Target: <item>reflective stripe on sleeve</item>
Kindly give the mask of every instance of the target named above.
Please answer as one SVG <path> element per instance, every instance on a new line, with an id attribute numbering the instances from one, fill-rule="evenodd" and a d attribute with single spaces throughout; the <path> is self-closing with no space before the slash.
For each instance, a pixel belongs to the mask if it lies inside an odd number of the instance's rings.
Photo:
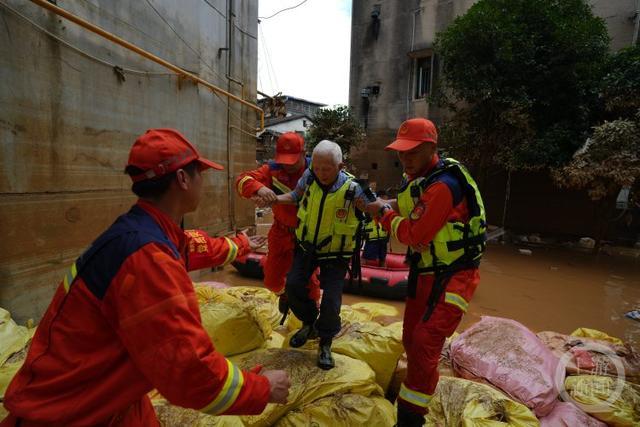
<path id="1" fill-rule="evenodd" d="M 218 394 L 210 404 L 200 410 L 202 412 L 213 415 L 222 413 L 231 407 L 236 400 L 244 384 L 244 378 L 242 372 L 228 360 L 225 359 L 228 367 L 227 377 L 222 388 Z"/>
<path id="2" fill-rule="evenodd" d="M 235 242 L 230 239 L 226 236 L 225 238 L 229 246 L 229 251 L 223 265 L 226 265 L 234 261 L 236 258 L 238 250 L 238 247 Z"/>

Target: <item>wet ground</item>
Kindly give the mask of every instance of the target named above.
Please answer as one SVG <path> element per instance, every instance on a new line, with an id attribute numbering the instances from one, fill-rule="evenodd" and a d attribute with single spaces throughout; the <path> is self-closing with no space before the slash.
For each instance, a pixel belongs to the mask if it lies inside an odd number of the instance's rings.
<path id="1" fill-rule="evenodd" d="M 623 314 L 634 309 L 640 309 L 640 257 L 601 255 L 597 256 L 568 249 L 546 248 L 528 248 L 532 255 L 522 255 L 516 246 L 494 244 L 489 246 L 481 265 L 481 283 L 459 328 L 461 330 L 476 322 L 483 315 L 500 316 L 514 319 L 524 324 L 534 331 L 551 330 L 567 334 L 579 327 L 598 329 L 632 344 L 636 349 L 640 351 L 640 322 L 625 318 Z M 199 280 L 215 280 L 234 285 L 244 285 L 261 286 L 261 281 L 242 277 L 230 266 L 221 271 L 212 273 Z M 344 294 L 343 302 L 348 304 L 361 301 L 378 301 L 394 305 L 402 312 L 404 303 Z M 261 225 L 258 232 L 264 232 L 269 226 Z"/>

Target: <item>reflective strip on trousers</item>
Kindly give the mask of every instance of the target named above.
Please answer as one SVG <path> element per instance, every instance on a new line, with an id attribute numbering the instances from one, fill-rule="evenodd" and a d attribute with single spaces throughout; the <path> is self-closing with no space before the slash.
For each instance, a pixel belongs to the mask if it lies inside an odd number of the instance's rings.
<path id="1" fill-rule="evenodd" d="M 463 297 L 458 294 L 450 292 L 446 292 L 445 297 L 445 302 L 456 306 L 462 310 L 464 312 L 466 312 L 468 308 L 468 304 L 469 304 Z"/>
<path id="2" fill-rule="evenodd" d="M 427 407 L 429 403 L 433 396 L 416 391 L 412 390 L 407 387 L 402 383 L 400 388 L 399 397 L 405 401 L 419 407 Z"/>

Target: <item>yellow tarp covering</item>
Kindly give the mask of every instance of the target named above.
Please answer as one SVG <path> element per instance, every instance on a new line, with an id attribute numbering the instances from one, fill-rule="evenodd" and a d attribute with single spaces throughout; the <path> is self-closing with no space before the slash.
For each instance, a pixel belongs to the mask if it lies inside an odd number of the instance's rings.
<path id="1" fill-rule="evenodd" d="M 610 336 L 604 332 L 595 329 L 585 328 L 579 328 L 570 333 L 571 336 L 595 339 L 607 341 L 615 344 L 622 345 L 624 344 L 622 340 L 618 338 Z"/>
<path id="2" fill-rule="evenodd" d="M 348 306 L 343 306 L 341 314 L 342 320 L 342 330 L 333 338 L 332 349 L 333 353 L 342 354 L 365 362 L 375 371 L 377 383 L 385 390 L 388 388 L 398 361 L 404 350 L 402 343 L 402 322 L 397 322 L 387 326 L 383 326 L 375 322 L 367 320 L 368 316 L 357 310 L 353 310 Z M 317 351 L 318 340 L 311 340 L 301 348 Z M 282 344 L 284 348 L 289 348 L 289 340 L 294 333 L 292 330 Z M 347 312 L 347 316 L 342 315 Z"/>
<path id="3" fill-rule="evenodd" d="M 395 323 L 384 321 L 390 318 L 399 317 L 391 320 L 401 320 L 397 309 L 391 305 L 379 303 L 357 303 L 352 305 L 342 305 L 340 315 L 342 322 L 357 322 L 376 321 L 376 323 Z M 293 315 L 290 311 L 284 326 L 290 331 L 298 330 L 302 326 L 302 322 Z"/>
<path id="4" fill-rule="evenodd" d="M 225 427 L 246 426 L 264 427 L 273 425 L 290 410 L 308 405 L 315 401 L 332 395 L 355 394 L 363 396 L 382 397 L 382 391 L 376 383 L 373 371 L 363 362 L 339 354 L 335 354 L 336 368 L 326 371 L 321 370 L 316 367 L 317 352 L 298 350 L 272 349 L 261 349 L 249 353 L 230 357 L 231 361 L 244 370 L 261 364 L 266 369 L 285 369 L 290 376 L 291 386 L 288 403 L 284 405 L 269 404 L 262 414 L 254 416 L 230 417 L 217 417 L 205 415 L 194 411 L 168 405 L 161 400 L 154 399 L 154 405 L 163 425 L 167 427 L 180 427 L 188 425 Z"/>
<path id="5" fill-rule="evenodd" d="M 323 426 L 342 427 L 389 427 L 395 424 L 396 415 L 394 406 L 387 400 L 381 397 L 367 397 L 355 394 L 346 394 L 342 395 L 336 395 L 316 400 L 310 404 L 293 410 L 288 413 L 275 424 L 276 427 Z"/>
<path id="6" fill-rule="evenodd" d="M 276 295 L 268 289 L 256 287 L 242 286 L 226 288 L 224 291 L 229 295 L 231 295 L 243 301 L 247 306 L 255 308 L 257 314 L 264 319 L 268 320 L 272 327 L 274 328 L 278 327 L 282 316 L 278 309 L 278 300 Z"/>
<path id="7" fill-rule="evenodd" d="M 566 377 L 565 388 L 572 399 L 581 404 L 588 405 L 581 408 L 592 416 L 614 427 L 640 426 L 640 387 L 634 385 L 623 380 L 606 376 L 579 375 Z M 616 390 L 622 391 L 616 400 L 608 401 L 616 395 Z"/>
<path id="8" fill-rule="evenodd" d="M 0 402 L 3 398 L 9 384 L 23 363 L 26 356 L 28 345 L 36 330 L 35 328 L 29 328 L 17 325 L 11 318 L 10 314 L 7 310 L 0 308 Z M 0 411 L 0 420 L 1 420 L 4 412 Z"/>
<path id="9" fill-rule="evenodd" d="M 36 329 L 29 329 L 26 327 L 17 325 L 12 319 L 9 311 L 8 311 L 0 307 L 0 366 L 4 364 L 11 355 L 23 349 L 32 337 Z"/>
<path id="10" fill-rule="evenodd" d="M 438 384 L 435 395 L 428 407 L 429 411 L 426 417 L 426 426 L 496 427 L 503 426 L 524 427 L 539 426 L 539 422 L 533 412 L 521 403 L 516 402 L 497 390 L 486 385 L 459 378 L 447 377 L 441 377 Z"/>
<path id="11" fill-rule="evenodd" d="M 262 347 L 270 336 L 272 331 L 271 318 L 268 314 L 271 310 L 267 301 L 268 297 L 262 297 L 260 292 L 254 291 L 250 288 L 238 288 L 216 289 L 204 286 L 195 286 L 196 293 L 198 298 L 203 325 L 211 339 L 217 351 L 227 356 L 243 353 Z M 275 297 L 272 302 L 275 306 Z"/>

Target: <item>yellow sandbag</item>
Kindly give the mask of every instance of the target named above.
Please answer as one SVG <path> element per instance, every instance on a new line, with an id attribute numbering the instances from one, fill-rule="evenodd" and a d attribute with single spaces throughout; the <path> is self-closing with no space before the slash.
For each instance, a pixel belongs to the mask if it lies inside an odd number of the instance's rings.
<path id="1" fill-rule="evenodd" d="M 621 379 L 605 376 L 583 375 L 569 376 L 565 379 L 565 389 L 572 399 L 581 404 L 589 405 L 581 408 L 587 413 L 611 426 L 617 427 L 636 426 L 640 425 L 640 387 L 634 385 Z M 617 389 L 622 391 L 616 400 L 611 402 L 609 400 Z"/>
<path id="2" fill-rule="evenodd" d="M 22 350 L 33 336 L 35 329 L 30 329 L 26 327 L 17 325 L 12 319 L 9 311 L 8 311 L 0 307 L 0 365 L 3 365 L 11 355 Z"/>
<path id="3" fill-rule="evenodd" d="M 375 381 L 373 371 L 363 362 L 340 355 L 335 355 L 336 367 L 327 371 L 316 368 L 317 353 L 309 351 L 277 349 L 262 349 L 248 353 L 231 357 L 231 361 L 242 369 L 247 370 L 257 365 L 262 365 L 264 369 L 282 369 L 288 372 L 291 382 L 290 392 L 287 404 L 268 404 L 262 414 L 253 416 L 230 417 L 226 416 L 219 417 L 206 415 L 190 410 L 169 405 L 161 400 L 153 399 L 154 406 L 161 417 L 162 425 L 166 427 L 199 426 L 234 427 L 238 426 L 255 427 L 264 427 L 271 426 L 290 410 L 307 405 L 314 401 L 333 395 L 350 393 L 365 396 L 382 397 L 382 391 Z"/>
<path id="4" fill-rule="evenodd" d="M 224 290 L 228 295 L 231 295 L 239 299 L 249 306 L 255 308 L 259 317 L 267 319 L 273 328 L 278 328 L 282 315 L 278 309 L 278 299 L 276 295 L 268 289 L 248 286 L 239 286 L 237 287 L 231 287 Z"/>
<path id="5" fill-rule="evenodd" d="M 269 338 L 264 344 L 264 348 L 283 348 L 284 346 L 284 341 L 286 337 L 278 332 L 274 331 Z"/>
<path id="6" fill-rule="evenodd" d="M 525 427 L 540 426 L 539 422 L 531 410 L 524 405 L 511 399 L 499 391 L 489 386 L 460 378 L 446 377 L 441 377 L 434 396 L 428 407 L 429 412 L 426 416 L 426 426 L 494 427 L 502 426 Z"/>
<path id="7" fill-rule="evenodd" d="M 345 393 L 359 394 L 365 396 L 384 396 L 381 388 L 376 384 L 374 373 L 366 363 L 338 354 L 333 354 L 336 364 L 335 368 L 326 371 L 317 368 L 317 352 L 313 351 L 278 349 L 266 349 L 232 357 L 232 361 L 243 369 L 249 369 L 256 365 L 261 365 L 266 369 L 283 369 L 288 372 L 291 382 L 291 387 L 287 405 L 269 404 L 261 415 L 253 416 L 243 416 L 242 419 L 247 426 L 265 427 L 273 424 L 291 409 L 306 405 L 318 399 L 336 394 Z"/>
<path id="8" fill-rule="evenodd" d="M 386 326 L 381 326 L 374 322 L 363 322 L 361 323 L 353 323 L 344 328 L 334 340 L 332 347 L 333 351 L 365 362 L 373 369 L 376 375 L 376 381 L 385 391 L 388 387 L 398 361 L 404 350 L 402 343 L 402 321 Z"/>
<path id="9" fill-rule="evenodd" d="M 387 427 L 395 425 L 396 411 L 393 405 L 387 400 L 381 397 L 367 397 L 355 394 L 346 394 L 342 395 L 335 395 L 317 400 L 309 404 L 291 411 L 278 421 L 274 426 L 279 427 L 322 426 L 351 427 Z"/>
<path id="10" fill-rule="evenodd" d="M 371 302 L 361 302 L 350 305 L 352 309 L 365 313 L 369 313 L 370 317 L 373 318 L 380 316 L 398 316 L 399 312 L 396 307 L 388 304 L 379 303 Z"/>
<path id="11" fill-rule="evenodd" d="M 204 286 L 196 286 L 195 290 L 198 298 L 203 327 L 210 337 L 217 351 L 226 356 L 243 353 L 262 347 L 272 332 L 271 321 L 261 315 L 261 310 L 254 305 L 254 301 L 245 301 L 228 293 L 229 289 L 216 289 Z"/>
<path id="12" fill-rule="evenodd" d="M 388 388 L 398 361 L 404 350 L 402 343 L 402 321 L 386 326 L 370 321 L 343 321 L 341 330 L 333 339 L 332 352 L 348 356 L 366 362 L 374 371 L 376 375 L 376 381 L 384 391 Z M 310 340 L 302 348 L 308 350 L 317 351 L 318 340 Z M 283 348 L 289 348 L 289 340 L 294 333 L 293 331 L 285 338 Z"/>
<path id="13" fill-rule="evenodd" d="M 618 338 L 610 336 L 603 332 L 595 329 L 585 328 L 579 328 L 570 333 L 571 336 L 595 339 L 607 341 L 615 344 L 622 345 L 624 344 L 622 340 Z"/>
<path id="14" fill-rule="evenodd" d="M 169 404 L 167 401 L 161 398 L 152 399 L 153 406 L 161 426 L 166 427 L 245 427 L 245 425 L 239 416 L 210 416 L 198 411 L 187 409 Z"/>

